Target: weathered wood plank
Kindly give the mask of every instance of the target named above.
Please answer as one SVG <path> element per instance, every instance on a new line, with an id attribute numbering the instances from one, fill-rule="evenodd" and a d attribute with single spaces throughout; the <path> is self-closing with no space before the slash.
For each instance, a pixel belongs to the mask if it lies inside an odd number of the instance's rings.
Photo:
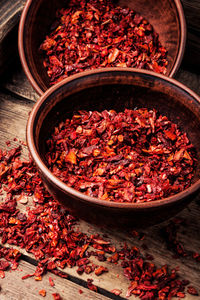
<path id="1" fill-rule="evenodd" d="M 182 0 L 182 2 L 186 19 L 188 36 L 187 34 L 187 37 L 186 50 L 183 63 L 184 63 L 186 68 L 189 70 L 196 70 L 196 72 L 200 73 L 199 66 L 200 68 L 200 54 L 199 56 L 200 50 L 200 1 L 198 0 Z"/>
<path id="2" fill-rule="evenodd" d="M 21 12 L 26 1 L 27 0 L 14 0 L 10 1 L 6 0 L 1 0 L 0 3 L 0 58 L 0 74 L 2 74 L 5 69 L 7 69 L 11 62 L 14 58 L 16 56 L 17 50 L 17 27 L 21 13 Z"/>
<path id="3" fill-rule="evenodd" d="M 12 141 L 15 136 L 20 140 L 26 141 L 25 132 L 25 131 L 28 115 L 28 114 L 31 110 L 33 105 L 33 102 L 29 101 L 17 100 L 11 96 L 9 95 L 4 94 L 0 94 L 0 135 L 1 137 L 0 142 L 0 146 L 4 148 L 5 148 L 5 141 L 11 140 Z"/>
<path id="4" fill-rule="evenodd" d="M 200 74 L 196 74 L 185 70 L 184 69 L 180 69 L 178 73 L 176 74 L 175 79 L 179 81 L 184 84 L 192 90 L 199 95 L 200 95 Z"/>
<path id="5" fill-rule="evenodd" d="M 22 97 L 32 101 L 36 102 L 39 97 L 39 96 L 34 89 L 33 89 L 19 63 L 18 61 L 17 66 L 16 65 L 14 72 L 13 71 L 11 75 L 10 73 L 5 80 L 1 82 L 1 86 L 5 88 L 12 94 L 16 95 L 16 97 Z"/>
<path id="6" fill-rule="evenodd" d="M 88 289 L 70 281 L 66 279 L 63 279 L 53 274 L 48 273 L 43 276 L 42 281 L 35 281 L 34 278 L 29 278 L 25 280 L 20 279 L 25 275 L 34 273 L 34 267 L 27 262 L 21 261 L 17 270 L 13 271 L 7 272 L 5 278 L 0 279 L 0 284 L 1 288 L 0 297 L 1 300 L 32 300 L 43 299 L 39 294 L 39 290 L 46 290 L 46 295 L 45 300 L 52 300 L 53 298 L 52 293 L 59 293 L 63 300 L 87 299 L 96 300 L 106 300 L 110 299 L 103 295 L 98 294 Z M 53 279 L 55 285 L 54 287 L 50 286 L 49 277 Z M 80 289 L 83 292 L 80 295 Z"/>
<path id="7" fill-rule="evenodd" d="M 9 76 L 8 80 L 3 83 L 2 85 L 6 90 L 14 95 L 28 99 L 29 99 L 35 102 L 39 97 L 30 84 L 23 71 L 21 68 L 17 68 L 14 73 Z M 200 95 L 200 75 L 187 71 L 183 69 L 180 69 L 178 73 L 176 74 L 175 79 L 181 82 L 190 88 L 195 92 Z"/>

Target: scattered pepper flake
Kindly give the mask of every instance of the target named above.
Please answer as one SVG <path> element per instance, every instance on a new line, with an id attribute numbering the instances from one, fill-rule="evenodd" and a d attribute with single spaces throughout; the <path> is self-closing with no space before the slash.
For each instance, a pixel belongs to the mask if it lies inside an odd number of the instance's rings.
<path id="1" fill-rule="evenodd" d="M 54 300 L 62 300 L 62 298 L 59 293 L 53 293 L 52 295 Z"/>
<path id="2" fill-rule="evenodd" d="M 96 269 L 95 270 L 95 275 L 99 276 L 104 273 L 109 271 L 108 270 L 106 267 L 101 266 Z"/>
<path id="3" fill-rule="evenodd" d="M 53 277 L 49 277 L 49 282 L 52 287 L 56 285 L 55 284 L 52 278 Z"/>
<path id="4" fill-rule="evenodd" d="M 98 291 L 96 286 L 92 283 L 93 281 L 93 279 L 87 279 L 87 285 L 90 290 L 97 292 Z"/>
<path id="5" fill-rule="evenodd" d="M 188 286 L 187 288 L 187 292 L 192 295 L 197 296 L 199 295 L 198 291 L 193 287 L 192 286 Z"/>
<path id="6" fill-rule="evenodd" d="M 114 289 L 110 291 L 112 292 L 110 293 L 116 294 L 114 295 L 119 296 L 122 292 L 122 291 L 118 289 Z"/>
<path id="7" fill-rule="evenodd" d="M 46 295 L 46 290 L 44 289 L 40 290 L 39 291 L 39 295 L 41 295 L 43 297 L 47 296 Z"/>
<path id="8" fill-rule="evenodd" d="M 128 247 L 126 244 L 119 250 L 104 236 L 97 234 L 88 235 L 78 230 L 74 230 L 77 219 L 69 214 L 58 202 L 51 197 L 44 187 L 38 172 L 32 161 L 21 161 L 19 157 L 21 151 L 19 147 L 8 151 L 0 151 L 1 158 L 1 162 L 7 166 L 8 170 L 2 178 L 2 182 L 5 186 L 6 195 L 5 200 L 0 202 L 0 215 L 1 229 L 0 234 L 2 243 L 14 244 L 33 254 L 38 261 L 37 267 L 34 273 L 23 276 L 22 279 L 33 277 L 41 279 L 43 274 L 48 270 L 57 275 L 66 278 L 68 275 L 57 269 L 68 266 L 72 267 L 77 266 L 84 269 L 89 266 L 92 272 L 101 273 L 102 268 L 92 264 L 88 258 L 92 255 L 103 260 L 105 259 L 113 263 L 120 261 L 124 272 L 124 276 L 131 282 L 127 292 L 127 297 L 133 295 L 139 296 L 140 299 L 171 299 L 172 295 L 180 298 L 185 296 L 185 288 L 189 294 L 198 295 L 198 291 L 191 286 L 186 287 L 190 282 L 184 279 L 180 279 L 178 272 L 178 268 L 171 269 L 166 265 L 158 267 L 153 263 L 148 261 L 141 253 L 139 248 L 135 246 Z M 6 270 L 14 270 L 18 266 L 18 262 L 21 256 L 19 250 L 5 247 L 0 245 L 0 274 L 3 278 Z M 26 214 L 19 211 L 17 204 L 17 198 L 21 193 L 34 196 L 38 200 L 33 202 L 33 207 L 28 209 Z M 177 230 L 185 221 L 179 218 L 175 218 L 167 230 L 170 237 L 169 241 L 175 244 Z M 90 290 L 97 291 L 97 287 L 93 283 L 93 279 L 88 279 L 87 283 Z M 191 256 L 197 261 L 199 256 L 197 252 L 192 252 Z M 139 240 L 143 240 L 145 234 L 137 233 L 136 236 Z M 185 251 L 183 247 L 177 247 L 181 249 L 180 256 L 184 256 Z M 61 299 L 59 294 L 55 293 L 51 295 L 56 299 Z M 90 247 L 95 250 L 90 251 Z"/>

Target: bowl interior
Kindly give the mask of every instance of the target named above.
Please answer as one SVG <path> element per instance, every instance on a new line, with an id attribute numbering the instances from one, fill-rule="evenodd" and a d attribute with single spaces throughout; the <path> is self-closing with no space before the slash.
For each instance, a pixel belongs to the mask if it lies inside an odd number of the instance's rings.
<path id="1" fill-rule="evenodd" d="M 40 46 L 45 37 L 49 32 L 52 24 L 55 19 L 55 13 L 57 9 L 63 7 L 65 1 L 50 0 L 52 1 L 42 0 L 33 1 L 29 0 L 22 15 L 19 32 L 19 50 L 23 66 L 28 77 L 35 89 L 41 94 L 50 87 L 49 79 L 43 66 L 42 59 L 42 55 L 39 51 Z M 155 30 L 159 35 L 159 38 L 162 44 L 168 51 L 168 58 L 169 64 L 167 68 L 167 75 L 173 76 L 179 65 L 183 56 L 185 40 L 185 27 L 183 11 L 179 0 L 153 0 L 149 1 L 143 0 L 114 0 L 118 5 L 127 6 L 142 14 L 153 26 Z"/>
<path id="2" fill-rule="evenodd" d="M 199 137 L 200 125 L 200 103 L 189 91 L 182 88 L 180 83 L 176 85 L 162 76 L 157 77 L 149 74 L 149 72 L 145 72 L 117 70 L 113 69 L 109 71 L 103 70 L 95 72 L 86 72 L 73 76 L 69 79 L 65 80 L 52 88 L 42 97 L 42 101 L 38 106 L 34 120 L 33 127 L 33 137 L 36 148 L 42 160 L 45 164 L 45 141 L 53 128 L 62 120 L 72 115 L 72 113 L 78 110 L 96 110 L 101 111 L 105 109 L 113 109 L 117 111 L 122 111 L 126 108 L 133 109 L 143 107 L 150 109 L 155 108 L 160 114 L 165 115 L 179 126 L 182 131 L 186 132 L 197 151 L 198 158 L 200 154 L 200 141 Z M 193 181 L 196 182 L 200 177 L 200 163 L 198 159 L 197 168 Z"/>

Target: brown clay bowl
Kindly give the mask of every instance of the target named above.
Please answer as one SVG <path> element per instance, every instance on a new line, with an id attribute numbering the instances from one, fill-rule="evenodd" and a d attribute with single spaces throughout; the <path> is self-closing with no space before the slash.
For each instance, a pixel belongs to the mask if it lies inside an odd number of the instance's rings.
<path id="1" fill-rule="evenodd" d="M 38 50 L 47 33 L 49 32 L 51 24 L 55 18 L 55 13 L 57 9 L 63 7 L 64 1 L 52 0 L 28 0 L 22 14 L 19 27 L 19 53 L 23 68 L 29 80 L 36 91 L 41 95 L 50 87 L 49 79 L 43 66 L 41 54 Z M 175 74 L 179 67 L 185 50 L 186 31 L 185 18 L 180 0 L 118 0 L 117 3 L 122 6 L 126 5 L 138 12 L 148 20 L 153 26 L 155 30 L 159 35 L 160 40 L 162 44 L 168 51 L 168 60 L 169 62 L 166 75 L 171 77 Z"/>
<path id="2" fill-rule="evenodd" d="M 199 137 L 200 127 L 200 98 L 189 89 L 175 80 L 149 71 L 140 71 L 136 69 L 128 68 L 110 68 L 108 69 L 101 69 L 94 71 L 88 71 L 73 75 L 52 87 L 46 92 L 43 95 L 35 105 L 30 115 L 27 126 L 27 142 L 31 155 L 39 170 L 44 182 L 51 194 L 65 206 L 74 214 L 87 221 L 101 225 L 126 227 L 129 226 L 145 226 L 157 223 L 167 219 L 175 214 L 185 207 L 185 205 L 191 201 L 200 189 L 200 161 L 198 161 L 197 169 L 191 186 L 187 189 L 173 196 L 167 198 L 146 203 L 131 203 L 133 204 L 111 202 L 88 196 L 68 186 L 50 172 L 45 163 L 44 155 L 45 151 L 45 139 L 56 124 L 68 117 L 75 111 L 80 110 L 95 110 L 114 109 L 119 112 L 126 108 L 145 107 L 149 109 L 155 108 L 160 113 L 167 116 L 170 120 L 178 124 L 182 130 L 188 134 L 190 140 L 196 148 L 199 158 L 200 150 L 200 141 Z"/>

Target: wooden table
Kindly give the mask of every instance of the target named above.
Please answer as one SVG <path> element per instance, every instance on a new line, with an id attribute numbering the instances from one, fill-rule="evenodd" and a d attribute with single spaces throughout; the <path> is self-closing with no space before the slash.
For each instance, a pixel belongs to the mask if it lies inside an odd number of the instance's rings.
<path id="1" fill-rule="evenodd" d="M 112 299 L 124 299 L 130 282 L 124 277 L 122 269 L 119 264 L 109 264 L 107 261 L 100 264 L 108 267 L 109 272 L 99 277 L 92 275 L 77 275 L 76 268 L 67 268 L 63 271 L 70 275 L 68 279 L 64 279 L 50 273 L 46 274 L 41 281 L 35 281 L 33 277 L 22 281 L 21 276 L 34 272 L 37 262 L 33 256 L 25 251 L 20 249 L 24 255 L 17 270 L 6 273 L 6 277 L 0 280 L 1 289 L 0 294 L 0 300 L 20 300 L 39 299 L 43 298 L 38 293 L 39 290 L 44 289 L 48 292 L 44 299 L 52 299 L 52 293 L 58 292 L 64 300 L 86 299 L 101 300 Z M 15 63 L 15 67 L 4 73 L 0 87 L 0 147 L 4 149 L 7 148 L 5 142 L 16 137 L 20 140 L 25 140 L 25 131 L 28 114 L 32 108 L 38 97 L 27 80 L 22 70 L 18 58 Z M 142 241 L 132 236 L 128 233 L 114 230 L 102 230 L 94 226 L 83 221 L 79 221 L 77 225 L 83 232 L 90 234 L 94 233 L 107 234 L 112 243 L 118 247 L 126 241 L 130 245 L 134 245 L 140 247 L 143 243 L 147 244 L 149 248 L 148 253 L 154 256 L 154 262 L 159 266 L 168 264 L 171 269 L 178 265 L 180 269 L 179 273 L 181 277 L 189 279 L 192 285 L 200 290 L 200 262 L 197 262 L 190 256 L 178 259 L 172 258 L 173 252 L 167 249 L 167 245 L 161 234 L 161 230 L 169 221 L 138 232 L 144 233 L 144 240 Z M 189 225 L 179 231 L 179 239 L 184 245 L 186 249 L 200 252 L 200 197 L 198 197 L 186 208 L 177 216 L 185 218 Z M 182 67 L 175 78 L 185 84 L 200 95 L 200 76 L 196 73 L 187 70 Z M 92 278 L 95 284 L 98 288 L 98 293 L 93 292 L 87 288 L 87 278 Z M 122 293 L 119 298 L 110 292 L 114 289 L 120 289 Z M 54 287 L 49 286 L 49 275 L 53 278 L 55 283 Z M 200 299 L 200 296 L 196 297 L 187 294 L 185 299 Z M 19 205 L 20 210 L 24 211 L 26 208 L 23 204 Z M 129 299 L 136 299 L 133 295 Z M 80 288 L 84 293 L 79 293 Z"/>

